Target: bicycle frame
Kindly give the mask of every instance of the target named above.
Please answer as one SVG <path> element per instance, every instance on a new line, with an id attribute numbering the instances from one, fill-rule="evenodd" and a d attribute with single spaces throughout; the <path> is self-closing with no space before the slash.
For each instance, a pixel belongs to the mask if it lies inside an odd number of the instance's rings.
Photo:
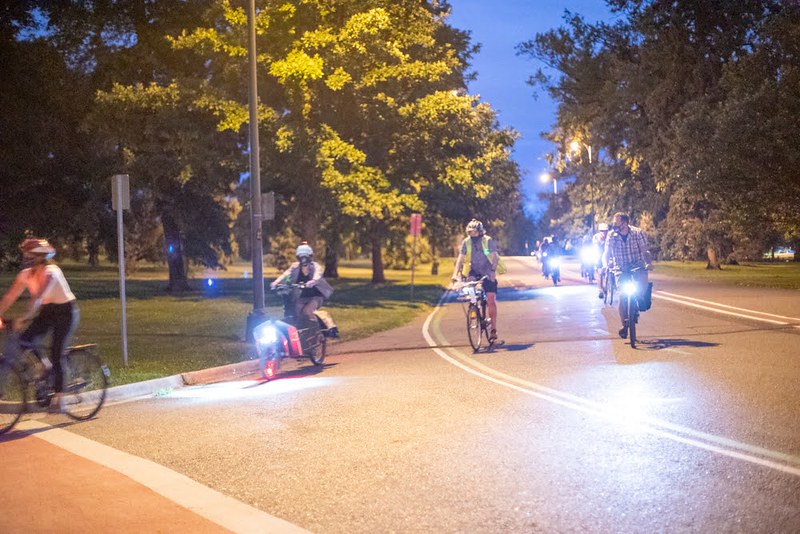
<path id="1" fill-rule="evenodd" d="M 637 342 L 636 335 L 639 313 L 639 299 L 643 293 L 643 289 L 640 282 L 637 278 L 636 273 L 643 270 L 639 267 L 633 269 L 622 271 L 619 277 L 619 287 L 622 289 L 620 298 L 621 302 L 625 309 L 625 315 L 627 323 L 629 340 L 632 348 L 635 348 Z"/>

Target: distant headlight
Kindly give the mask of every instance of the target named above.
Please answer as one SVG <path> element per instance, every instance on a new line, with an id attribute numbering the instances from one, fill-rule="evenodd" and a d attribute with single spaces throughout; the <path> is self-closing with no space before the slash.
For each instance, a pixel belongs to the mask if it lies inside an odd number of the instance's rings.
<path id="1" fill-rule="evenodd" d="M 581 257 L 584 263 L 591 264 L 597 263 L 599 261 L 600 257 L 599 251 L 593 247 L 588 247 L 581 250 Z"/>

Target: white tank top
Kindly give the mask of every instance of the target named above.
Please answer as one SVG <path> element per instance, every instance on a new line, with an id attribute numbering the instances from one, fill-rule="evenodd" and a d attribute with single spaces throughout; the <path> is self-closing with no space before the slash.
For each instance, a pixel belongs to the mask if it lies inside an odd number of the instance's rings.
<path id="1" fill-rule="evenodd" d="M 52 279 L 49 285 L 41 296 L 41 304 L 63 304 L 77 299 L 71 291 L 64 275 L 60 268 L 56 265 L 50 264 L 45 267 L 45 271 L 41 277 L 37 277 L 33 275 L 32 269 L 28 268 L 21 271 L 19 276 L 22 278 L 31 295 L 36 295 L 40 290 L 42 285 L 49 275 Z"/>

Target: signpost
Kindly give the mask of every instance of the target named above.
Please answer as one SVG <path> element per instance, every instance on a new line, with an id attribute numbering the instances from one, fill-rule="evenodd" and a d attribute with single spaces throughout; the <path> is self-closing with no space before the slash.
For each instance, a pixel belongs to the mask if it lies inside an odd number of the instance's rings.
<path id="1" fill-rule="evenodd" d="M 420 236 L 422 223 L 422 216 L 418 213 L 412 213 L 410 220 L 410 235 L 413 236 L 412 254 L 411 273 L 411 300 L 414 301 L 414 279 L 417 244 L 417 238 Z"/>
<path id="2" fill-rule="evenodd" d="M 112 176 L 111 180 L 112 186 L 112 207 L 117 213 L 118 253 L 118 259 L 120 283 L 121 319 L 122 333 L 123 359 L 124 367 L 128 366 L 127 326 L 126 313 L 125 265 L 123 225 L 123 211 L 130 208 L 130 198 L 129 175 L 125 174 L 119 174 Z"/>

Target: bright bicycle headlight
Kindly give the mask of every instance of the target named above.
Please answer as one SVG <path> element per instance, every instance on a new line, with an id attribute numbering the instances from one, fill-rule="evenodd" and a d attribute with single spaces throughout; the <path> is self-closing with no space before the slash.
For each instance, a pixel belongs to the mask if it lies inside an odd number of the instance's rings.
<path id="1" fill-rule="evenodd" d="M 553 257 L 555 258 L 551 258 L 548 262 L 549 267 L 552 268 L 556 268 L 560 266 L 561 260 L 559 257 Z"/>
<path id="2" fill-rule="evenodd" d="M 258 345 L 268 345 L 276 343 L 278 339 L 278 332 L 276 327 L 272 324 L 268 322 L 265 322 L 256 327 L 253 332 L 255 340 Z"/>
<path id="3" fill-rule="evenodd" d="M 622 289 L 625 294 L 629 296 L 636 295 L 638 287 L 636 282 L 632 281 L 628 281 L 623 284 Z"/>
<path id="4" fill-rule="evenodd" d="M 581 250 L 581 256 L 584 263 L 589 264 L 594 264 L 599 262 L 600 257 L 600 253 L 596 248 L 592 247 L 586 247 Z"/>

